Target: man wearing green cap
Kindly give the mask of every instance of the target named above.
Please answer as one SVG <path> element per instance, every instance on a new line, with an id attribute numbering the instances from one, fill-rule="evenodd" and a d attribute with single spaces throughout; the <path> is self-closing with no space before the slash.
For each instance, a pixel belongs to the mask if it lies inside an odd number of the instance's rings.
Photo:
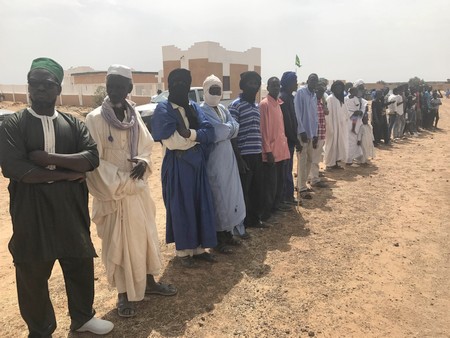
<path id="1" fill-rule="evenodd" d="M 55 314 L 49 296 L 48 283 L 54 263 L 58 260 L 63 272 L 71 321 L 71 330 L 82 332 L 88 331 L 98 334 L 106 334 L 114 328 L 111 322 L 95 318 L 93 309 L 94 287 L 94 277 L 93 258 L 96 254 L 90 238 L 87 186 L 85 182 L 86 173 L 96 168 L 99 163 L 97 147 L 84 124 L 72 116 L 55 110 L 56 97 L 60 94 L 64 71 L 59 64 L 48 58 L 40 58 L 33 61 L 28 77 L 28 90 L 32 107 L 17 112 L 5 121 L 0 128 L 0 156 L 3 175 L 10 180 L 9 188 L 10 196 L 10 210 L 13 226 L 13 235 L 8 245 L 15 265 L 19 307 L 21 314 L 29 329 L 29 337 L 50 337 L 56 328 Z"/>

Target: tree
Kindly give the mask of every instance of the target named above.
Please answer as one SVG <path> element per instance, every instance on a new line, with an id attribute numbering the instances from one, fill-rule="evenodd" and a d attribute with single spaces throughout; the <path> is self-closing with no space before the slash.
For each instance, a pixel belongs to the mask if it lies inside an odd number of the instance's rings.
<path id="1" fill-rule="evenodd" d="M 410 88 L 417 88 L 424 85 L 425 83 L 425 81 L 424 80 L 419 78 L 420 77 L 415 76 L 415 77 L 409 79 L 408 84 Z"/>
<path id="2" fill-rule="evenodd" d="M 102 105 L 103 101 L 107 94 L 106 92 L 106 88 L 103 86 L 98 86 L 93 95 L 93 99 L 94 107 L 97 107 Z"/>

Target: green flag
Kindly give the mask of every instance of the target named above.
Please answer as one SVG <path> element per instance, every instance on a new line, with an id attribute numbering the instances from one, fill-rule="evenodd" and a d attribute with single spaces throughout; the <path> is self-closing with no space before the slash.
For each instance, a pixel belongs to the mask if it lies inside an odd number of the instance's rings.
<path id="1" fill-rule="evenodd" d="M 300 60 L 297 54 L 295 60 L 295 64 L 297 67 L 301 67 Z"/>

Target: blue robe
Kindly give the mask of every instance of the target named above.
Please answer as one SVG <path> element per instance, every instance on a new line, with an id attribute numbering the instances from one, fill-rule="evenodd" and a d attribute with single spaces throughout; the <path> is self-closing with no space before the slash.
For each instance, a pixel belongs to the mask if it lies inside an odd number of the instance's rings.
<path id="1" fill-rule="evenodd" d="M 214 109 L 203 102 L 201 106 L 207 118 L 213 126 L 215 131 L 215 142 L 212 146 L 207 165 L 207 171 L 213 195 L 217 220 L 216 231 L 231 231 L 244 220 L 246 214 L 245 205 L 240 177 L 236 159 L 230 139 L 237 136 L 239 129 L 239 125 L 233 118 L 227 109 L 222 105 L 217 106 L 222 115 L 220 118 Z"/>
<path id="2" fill-rule="evenodd" d="M 206 169 L 209 144 L 214 143 L 214 128 L 208 121 L 198 105 L 194 101 L 190 103 L 197 115 L 199 126 L 197 130 L 196 144 L 186 150 L 172 149 L 167 148 L 164 157 L 161 170 L 163 197 L 166 209 L 166 243 L 175 243 L 176 250 L 194 249 L 198 247 L 208 248 L 217 246 L 216 231 L 216 221 L 211 189 L 208 180 Z M 176 134 L 180 137 L 176 129 L 178 121 L 177 112 L 169 101 L 158 103 L 151 121 L 152 135 L 155 141 L 165 141 Z"/>

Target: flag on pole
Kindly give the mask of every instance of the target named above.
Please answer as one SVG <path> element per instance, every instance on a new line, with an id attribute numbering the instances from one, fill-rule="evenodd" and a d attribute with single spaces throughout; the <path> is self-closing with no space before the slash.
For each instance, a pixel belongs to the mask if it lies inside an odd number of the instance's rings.
<path id="1" fill-rule="evenodd" d="M 297 54 L 295 60 L 295 64 L 297 67 L 301 67 L 301 65 L 300 60 L 298 55 Z"/>

